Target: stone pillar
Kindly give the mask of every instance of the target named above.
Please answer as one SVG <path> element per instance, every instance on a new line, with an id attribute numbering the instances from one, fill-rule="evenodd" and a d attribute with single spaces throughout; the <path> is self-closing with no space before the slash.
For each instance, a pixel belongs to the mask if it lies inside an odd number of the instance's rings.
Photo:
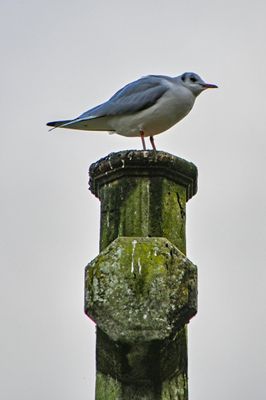
<path id="1" fill-rule="evenodd" d="M 90 190 L 101 200 L 100 254 L 85 269 L 85 312 L 97 325 L 96 365 L 97 369 L 96 386 L 96 400 L 188 400 L 187 379 L 187 344 L 186 325 L 197 310 L 197 269 L 186 257 L 185 223 L 186 219 L 186 202 L 197 192 L 197 169 L 193 164 L 165 152 L 143 151 L 125 151 L 117 153 L 113 153 L 90 166 Z"/>

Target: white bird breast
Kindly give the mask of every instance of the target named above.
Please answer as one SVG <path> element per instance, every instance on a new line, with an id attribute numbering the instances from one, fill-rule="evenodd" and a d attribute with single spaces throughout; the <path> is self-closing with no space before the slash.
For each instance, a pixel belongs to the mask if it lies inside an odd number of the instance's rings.
<path id="1" fill-rule="evenodd" d="M 131 115 L 109 117 L 110 130 L 116 131 L 111 133 L 115 133 L 128 137 L 136 137 L 140 136 L 140 131 L 144 131 L 144 136 L 153 136 L 159 134 L 173 126 L 187 115 L 192 108 L 195 100 L 194 95 L 185 88 L 177 91 L 171 88 L 152 106 L 144 110 Z"/>

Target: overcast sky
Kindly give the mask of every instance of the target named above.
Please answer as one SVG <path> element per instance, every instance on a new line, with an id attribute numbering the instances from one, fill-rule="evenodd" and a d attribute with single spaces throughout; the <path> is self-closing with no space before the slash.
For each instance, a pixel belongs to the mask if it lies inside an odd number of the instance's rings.
<path id="1" fill-rule="evenodd" d="M 199 266 L 199 313 L 189 324 L 189 388 L 191 400 L 245 400 L 266 398 L 265 304 L 266 252 L 265 118 L 266 32 L 265 18 L 266 4 L 264 0 L 143 1 L 37 0 L 2 0 L 0 4 L 1 64 L 1 208 L 0 353 L 0 394 L 2 400 L 93 400 L 95 379 L 95 326 L 83 313 L 84 268 L 98 253 L 99 227 L 99 202 L 88 190 L 88 168 L 91 163 L 113 151 L 141 148 L 141 140 L 102 133 L 88 133 L 64 130 L 49 133 L 45 123 L 57 119 L 71 118 L 107 99 L 124 84 L 150 73 L 175 76 L 187 71 L 194 71 L 207 81 L 219 85 L 219 89 L 201 94 L 191 114 L 176 126 L 156 138 L 157 147 L 195 163 L 199 170 L 199 192 L 187 205 L 187 247 L 189 259 Z"/>

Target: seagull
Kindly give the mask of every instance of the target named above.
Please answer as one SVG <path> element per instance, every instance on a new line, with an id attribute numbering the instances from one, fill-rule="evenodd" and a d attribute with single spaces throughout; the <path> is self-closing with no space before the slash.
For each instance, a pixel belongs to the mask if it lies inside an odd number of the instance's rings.
<path id="1" fill-rule="evenodd" d="M 162 75 L 148 75 L 128 84 L 115 93 L 109 100 L 83 113 L 75 119 L 48 122 L 47 125 L 53 127 L 51 130 L 58 128 L 63 128 L 93 131 L 107 131 L 128 137 L 140 137 L 142 142 L 143 149 L 146 150 L 145 137 L 149 137 L 153 150 L 156 150 L 154 140 L 154 136 L 167 130 L 185 117 L 191 110 L 198 95 L 206 89 L 217 88 L 218 86 L 204 82 L 196 73 L 190 72 L 186 72 L 181 75 L 176 77 L 170 77 Z"/>

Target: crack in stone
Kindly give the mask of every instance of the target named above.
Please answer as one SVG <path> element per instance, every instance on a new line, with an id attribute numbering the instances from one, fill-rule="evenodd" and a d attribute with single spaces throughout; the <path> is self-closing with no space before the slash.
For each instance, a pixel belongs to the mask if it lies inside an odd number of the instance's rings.
<path id="1" fill-rule="evenodd" d="M 180 209 L 181 218 L 184 219 L 186 214 L 183 206 L 182 205 L 180 198 L 179 193 L 176 193 L 177 197 L 178 204 Z"/>

